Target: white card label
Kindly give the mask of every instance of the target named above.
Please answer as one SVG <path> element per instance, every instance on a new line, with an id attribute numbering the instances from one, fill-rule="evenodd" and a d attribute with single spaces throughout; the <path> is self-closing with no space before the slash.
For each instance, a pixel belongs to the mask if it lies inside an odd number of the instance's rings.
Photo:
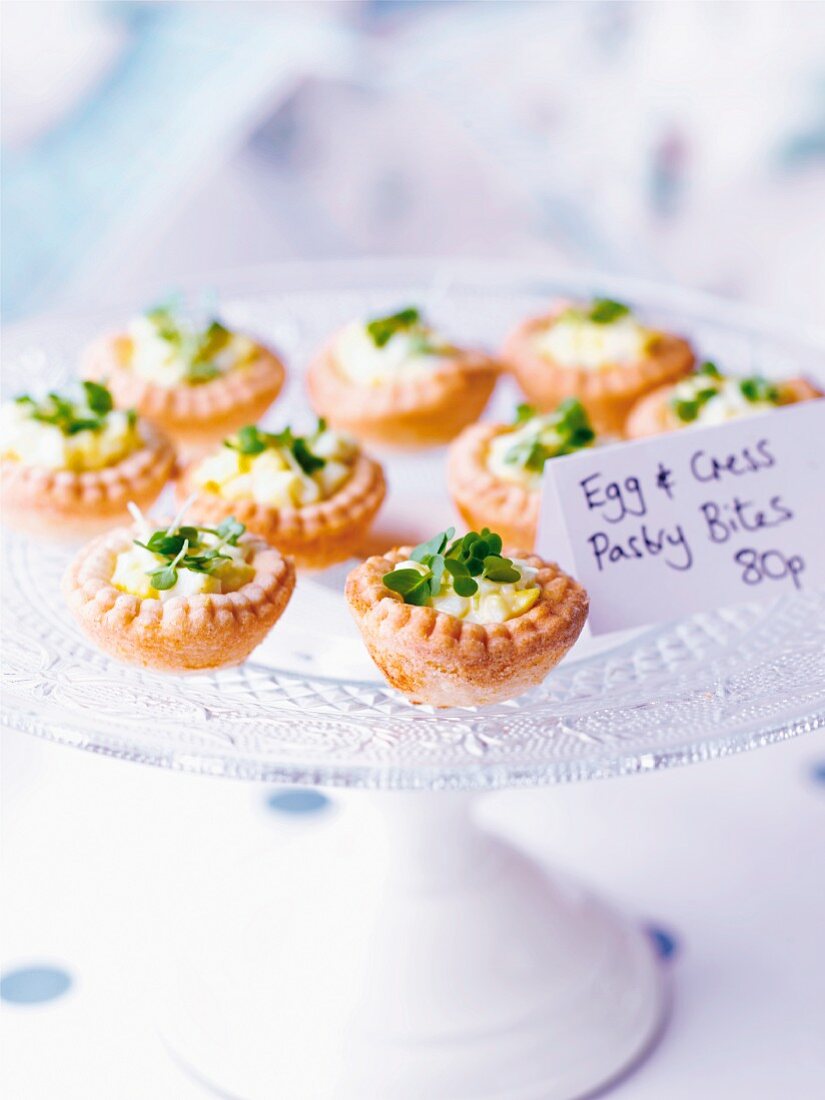
<path id="1" fill-rule="evenodd" d="M 815 400 L 709 428 L 691 428 L 648 439 L 597 448 L 546 462 L 536 552 L 557 562 L 581 582 L 591 595 L 590 626 L 594 635 L 666 620 L 730 604 L 825 586 L 825 400 Z"/>

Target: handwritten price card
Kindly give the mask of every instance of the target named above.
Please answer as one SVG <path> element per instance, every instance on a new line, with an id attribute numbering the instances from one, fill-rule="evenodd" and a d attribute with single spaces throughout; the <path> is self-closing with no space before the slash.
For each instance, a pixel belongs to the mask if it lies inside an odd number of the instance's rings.
<path id="1" fill-rule="evenodd" d="M 638 626 L 735 603 L 825 586 L 825 400 L 816 400 L 714 427 L 681 431 L 645 440 L 593 449 L 546 462 L 537 547 L 540 554 L 558 562 L 584 584 L 591 596 L 590 626 L 594 635 Z"/>

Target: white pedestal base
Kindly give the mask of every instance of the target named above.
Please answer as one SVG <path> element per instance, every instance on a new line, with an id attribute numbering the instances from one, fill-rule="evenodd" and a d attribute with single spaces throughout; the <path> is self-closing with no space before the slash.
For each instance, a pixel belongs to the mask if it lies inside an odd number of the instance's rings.
<path id="1" fill-rule="evenodd" d="M 327 836 L 295 841 L 292 874 L 270 882 L 265 864 L 246 869 L 239 882 L 215 881 L 207 904 L 222 911 L 223 933 L 217 940 L 211 918 L 208 936 L 192 911 L 174 948 L 176 987 L 164 1001 L 163 1036 L 180 1063 L 216 1092 L 242 1100 L 567 1100 L 588 1095 L 625 1072 L 652 1044 L 662 1024 L 664 1000 L 661 972 L 645 934 L 587 893 L 554 878 L 508 843 L 476 828 L 469 817 L 469 796 L 461 794 L 352 794 L 353 814 L 345 814 Z"/>

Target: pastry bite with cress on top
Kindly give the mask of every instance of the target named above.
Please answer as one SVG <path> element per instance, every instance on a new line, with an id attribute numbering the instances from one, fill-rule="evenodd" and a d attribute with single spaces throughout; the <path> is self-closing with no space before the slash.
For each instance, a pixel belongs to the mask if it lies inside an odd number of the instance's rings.
<path id="1" fill-rule="evenodd" d="M 294 589 L 295 575 L 292 563 L 260 538 L 246 533 L 244 526 L 231 517 L 212 529 L 182 523 L 179 516 L 167 527 L 153 529 L 135 508 L 135 527 L 119 527 L 95 539 L 80 551 L 63 577 L 62 590 L 71 611 L 84 633 L 104 652 L 123 662 L 162 671 L 177 672 L 219 668 L 241 663 L 264 638 L 283 612 Z"/>
<path id="2" fill-rule="evenodd" d="M 423 319 L 418 309 L 407 308 L 388 316 L 351 322 L 333 336 L 310 365 L 307 380 L 312 406 L 335 428 L 350 433 L 363 440 L 400 448 L 416 448 L 443 444 L 480 416 L 494 389 L 500 365 L 483 352 L 456 347 Z"/>
<path id="3" fill-rule="evenodd" d="M 169 441 L 150 423 L 138 417 L 134 410 L 115 410 L 110 392 L 102 385 L 86 381 L 74 396 L 52 392 L 40 400 L 24 394 L 0 407 L 0 500 L 5 524 L 28 533 L 62 537 L 90 536 L 128 518 L 128 503 L 133 500 L 146 508 L 153 503 L 174 471 L 175 453 Z"/>
<path id="4" fill-rule="evenodd" d="M 586 409 L 596 431 L 601 435 L 621 435 L 630 409 L 641 396 L 657 387 L 688 374 L 694 365 L 694 353 L 689 343 L 680 336 L 651 329 L 639 321 L 627 305 L 608 299 L 597 299 L 588 304 L 560 303 L 545 316 L 529 319 L 518 326 L 505 343 L 503 355 L 531 404 L 545 411 L 555 408 L 565 398 L 577 396 Z"/>
<path id="5" fill-rule="evenodd" d="M 677 383 L 661 387 L 639 401 L 628 418 L 626 429 L 628 438 L 636 439 L 695 426 L 707 427 L 770 411 L 778 407 L 822 397 L 822 392 L 804 378 L 770 381 L 759 375 L 745 377 L 723 374 L 713 362 L 705 361 L 693 374 Z"/>
<path id="6" fill-rule="evenodd" d="M 321 568 L 342 561 L 356 553 L 383 501 L 386 490 L 382 467 L 364 453 L 353 438 L 330 429 L 321 419 L 312 433 L 306 436 L 296 435 L 289 426 L 274 434 L 249 425 L 230 437 L 213 453 L 188 465 L 177 483 L 178 497 L 191 499 L 190 514 L 200 522 L 213 523 L 229 510 L 253 532 L 264 538 L 304 568 Z"/>
<path id="7" fill-rule="evenodd" d="M 589 600 L 583 588 L 556 565 L 526 552 L 503 552 L 501 536 L 486 529 L 454 539 L 452 528 L 414 548 L 404 547 L 368 559 L 349 574 L 345 595 L 370 655 L 390 684 L 416 703 L 442 707 L 483 705 L 512 698 L 537 685 L 571 648 L 585 624 Z"/>
<path id="8" fill-rule="evenodd" d="M 467 427 L 450 446 L 447 467 L 447 483 L 454 504 L 469 527 L 476 530 L 486 525 L 498 532 L 507 544 L 529 548 L 534 546 L 538 521 L 542 473 L 547 460 L 569 454 L 593 445 L 595 434 L 583 405 L 575 398 L 568 398 L 553 412 L 541 415 L 531 406 L 519 405 L 512 424 L 480 423 Z"/>
<path id="9" fill-rule="evenodd" d="M 86 350 L 82 364 L 84 376 L 107 383 L 118 407 L 132 407 L 162 428 L 182 449 L 195 453 L 219 441 L 229 432 L 260 418 L 279 394 L 285 378 L 284 366 L 275 353 L 249 336 L 231 330 L 216 318 L 202 324 L 173 305 L 161 305 L 132 320 L 123 332 L 106 334 Z"/>

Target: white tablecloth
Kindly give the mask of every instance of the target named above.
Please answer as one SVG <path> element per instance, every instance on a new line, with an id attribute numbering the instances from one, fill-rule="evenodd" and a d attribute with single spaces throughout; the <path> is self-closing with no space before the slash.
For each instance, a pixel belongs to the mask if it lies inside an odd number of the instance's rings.
<path id="1" fill-rule="evenodd" d="M 507 792 L 487 797 L 481 816 L 539 854 L 583 878 L 677 941 L 670 963 L 676 988 L 673 1016 L 662 1043 L 640 1070 L 610 1093 L 623 1100 L 714 1100 L 804 1098 L 820 1095 L 825 1074 L 825 981 L 823 861 L 825 782 L 816 775 L 825 765 L 825 737 L 811 736 L 757 752 L 682 770 L 562 788 Z M 307 829 L 335 829 L 336 808 L 315 815 L 285 816 L 267 810 L 264 786 L 174 774 L 109 760 L 4 732 L 5 933 L 3 971 L 39 963 L 63 968 L 73 977 L 69 993 L 42 1005 L 4 1005 L 6 1036 L 4 1095 L 20 1100 L 194 1100 L 205 1095 L 169 1058 L 152 1026 L 152 1002 L 159 992 L 145 987 L 151 944 L 145 935 L 158 907 L 184 905 L 182 884 L 191 873 L 220 874 L 220 861 L 235 852 L 259 853 L 272 862 Z"/>

